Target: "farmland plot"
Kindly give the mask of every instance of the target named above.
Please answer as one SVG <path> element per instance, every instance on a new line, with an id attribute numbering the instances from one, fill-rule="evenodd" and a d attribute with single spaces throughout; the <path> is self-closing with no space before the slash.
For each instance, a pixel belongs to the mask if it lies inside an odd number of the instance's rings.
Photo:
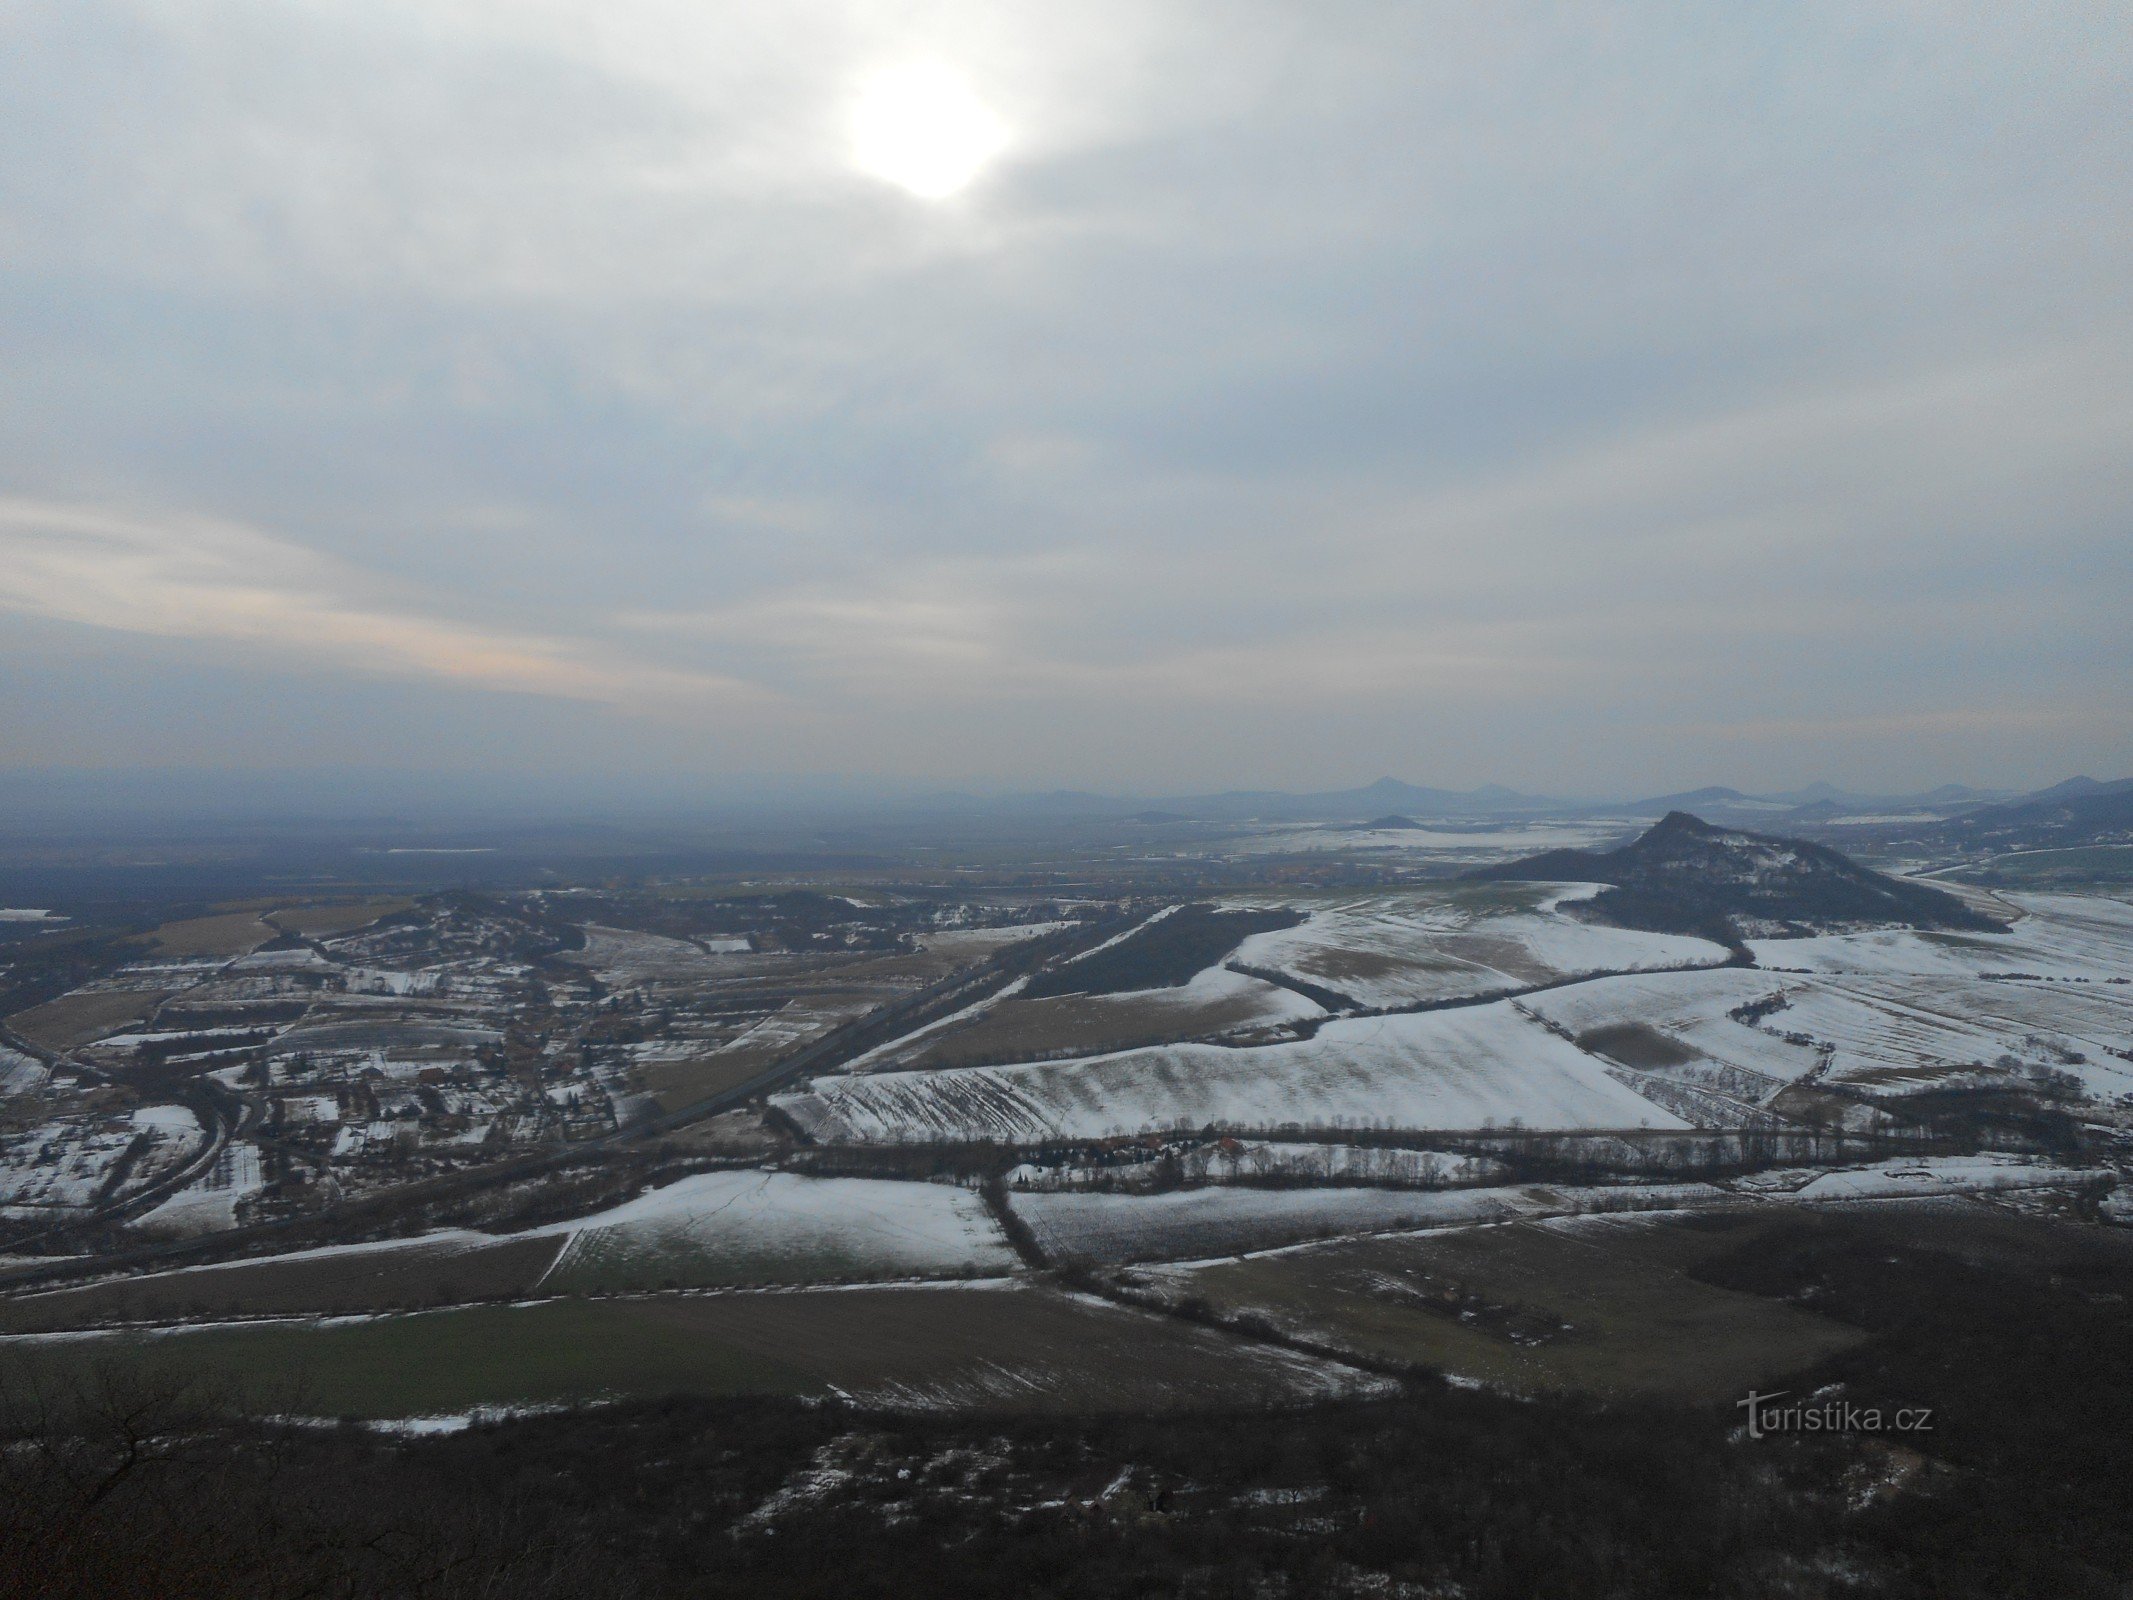
<path id="1" fill-rule="evenodd" d="M 927 931 L 917 935 L 917 943 L 922 950 L 939 955 L 957 964 L 983 960 L 1014 944 L 1065 930 L 1075 925 L 1062 920 L 991 927 L 954 927 Z"/>
<path id="2" fill-rule="evenodd" d="M 841 996 L 806 996 L 774 1004 L 722 1038 L 686 1037 L 664 1039 L 627 1047 L 636 1085 L 662 1109 L 674 1110 L 742 1083 L 783 1055 L 800 1048 L 874 1009 L 885 997 L 860 993 Z"/>
<path id="3" fill-rule="evenodd" d="M 411 909 L 416 902 L 405 896 L 390 896 L 350 902 L 339 902 L 278 909 L 262 918 L 278 929 L 311 938 L 332 938 L 346 935 L 370 926 L 386 916 Z"/>
<path id="4" fill-rule="evenodd" d="M 714 952 L 693 941 L 640 931 L 610 928 L 595 924 L 584 927 L 585 949 L 563 952 L 563 959 L 591 968 L 610 988 L 689 986 L 746 976 L 780 965 L 778 957 L 757 957 L 729 950 Z"/>
<path id="5" fill-rule="evenodd" d="M 470 1055 L 481 1046 L 501 1042 L 502 1029 L 448 1015 L 434 1016 L 395 1011 L 375 1015 L 336 1008 L 320 1011 L 277 1038 L 272 1053 L 276 1060 L 302 1053 L 329 1055 L 345 1053 L 375 1054 L 403 1060 Z"/>
<path id="6" fill-rule="evenodd" d="M 2076 1074 L 2090 1094 L 2111 1097 L 2132 1091 L 2133 986 L 2017 980 L 1983 981 L 1972 975 L 1814 975 L 1736 969 L 1602 979 L 1525 998 L 1517 1003 L 1610 1059 L 1761 1105 L 1812 1072 L 1868 1092 L 1899 1093 L 1953 1077 L 2043 1067 Z"/>
<path id="7" fill-rule="evenodd" d="M 1154 1195 L 1083 1193 L 1014 1194 L 1010 1204 L 1049 1257 L 1103 1263 L 1198 1259 L 1268 1250 L 1341 1235 L 1455 1227 L 1575 1211 L 1674 1208 L 1719 1200 L 1722 1192 L 1702 1183 L 1590 1188 L 1533 1185 L 1431 1192 L 1361 1189 L 1198 1189 Z"/>
<path id="8" fill-rule="evenodd" d="M 1848 984 L 1852 992 L 1926 1016 L 1947 1018 L 1990 1033 L 1998 1039 L 2002 1053 L 2025 1065 L 2044 1066 L 2079 1077 L 2088 1095 L 2107 1098 L 2133 1093 L 2133 987 L 1994 981 L 1879 978 Z"/>
<path id="9" fill-rule="evenodd" d="M 276 937 L 278 930 L 265 922 L 253 911 L 218 914 L 163 924 L 150 934 L 157 952 L 177 956 L 207 955 L 232 957 L 247 954 Z"/>
<path id="10" fill-rule="evenodd" d="M 1351 998 L 1364 1008 L 1395 1008 L 1523 988 L 1585 974 L 1722 963 L 1728 954 L 1718 945 L 1693 937 L 1620 929 L 1578 921 L 1570 908 L 1597 890 L 1595 885 L 1491 885 L 1355 896 L 1312 905 L 1306 922 L 1295 928 L 1259 934 L 1245 941 L 1232 962 L 1239 967 L 1278 972 Z"/>
<path id="11" fill-rule="evenodd" d="M 15 1134 L 0 1137 L 0 1208 L 15 1216 L 34 1215 L 44 1210 L 85 1208 L 99 1196 L 122 1158 L 144 1132 L 128 1118 L 70 1116 L 57 1118 Z"/>
<path id="12" fill-rule="evenodd" d="M 136 1276 L 112 1282 L 0 1298 L 0 1332 L 20 1333 L 89 1328 L 116 1323 L 168 1323 L 195 1319 L 279 1316 L 304 1313 L 357 1314 L 528 1294 L 567 1242 L 553 1235 L 504 1239 L 465 1230 L 452 1230 L 401 1240 L 324 1248 Z"/>
<path id="13" fill-rule="evenodd" d="M 1806 1202 L 1892 1199 L 1932 1195 L 1967 1194 L 2074 1185 L 2112 1178 L 2110 1169 L 2070 1167 L 2021 1156 L 1986 1154 L 1973 1156 L 1921 1158 L 1832 1171 L 1792 1174 L 1798 1186 L 1779 1190 L 1782 1174 L 1766 1174 L 1744 1182 L 1742 1187 L 1757 1187 L 1784 1198 Z"/>
<path id="14" fill-rule="evenodd" d="M 2048 981 L 2133 982 L 2133 903 L 2111 897 L 2008 892 L 1995 897 L 2022 912 L 2007 934 L 1933 933 L 1898 930 L 1824 935 L 1802 939 L 1749 941 L 1758 963 L 1770 969 L 1824 974 L 1977 978 L 1982 973 L 2027 973 Z"/>
<path id="15" fill-rule="evenodd" d="M 2121 1010 L 2109 1001 L 2089 1002 L 2088 992 L 2068 988 L 2063 1006 L 2058 992 L 2007 984 L 1954 980 L 1831 979 L 1802 983 L 1786 990 L 1787 1006 L 1766 1019 L 1761 1026 L 1808 1039 L 1829 1053 L 1828 1079 L 1874 1093 L 1900 1093 L 1945 1079 L 2041 1067 L 2078 1074 L 2089 1092 L 2114 1096 L 2133 1091 L 2133 1063 L 2111 1053 L 2133 1047 L 2133 1006 Z"/>
<path id="16" fill-rule="evenodd" d="M 869 1066 L 906 1064 L 923 1068 L 976 1065 L 1040 1058 L 1049 1054 L 1092 1054 L 1156 1042 L 1202 1038 L 1269 1027 L 1326 1015 L 1322 1007 L 1292 990 L 1219 967 L 1209 967 L 1181 986 L 1093 995 L 1070 994 L 1029 1000 L 1005 995 L 955 1025 L 931 1031 L 915 1051 L 886 1054 Z"/>
<path id="17" fill-rule="evenodd" d="M 1255 1313 L 1295 1336 L 1378 1359 L 1419 1363 L 1519 1392 L 1557 1390 L 1715 1402 L 1735 1398 L 1749 1386 L 1801 1369 L 1862 1340 L 1861 1332 L 1776 1300 L 1702 1283 L 1684 1274 L 1671 1258 L 1735 1247 L 1760 1226 L 1751 1215 L 1720 1231 L 1682 1228 L 1670 1218 L 1572 1218 L 1332 1244 L 1233 1262 L 1141 1274 L 1168 1296 L 1200 1298 L 1225 1311 Z"/>
<path id="18" fill-rule="evenodd" d="M 570 1242 L 541 1288 L 546 1292 L 572 1293 L 759 1283 L 796 1283 L 1008 1273 L 1018 1262 L 980 1198 L 968 1190 L 935 1184 L 855 1179 L 822 1179 L 752 1170 L 708 1173 L 686 1178 L 606 1213 L 543 1232 L 570 1232 Z"/>
<path id="19" fill-rule="evenodd" d="M 247 1143 L 232 1143 L 218 1152 L 208 1173 L 140 1217 L 135 1226 L 150 1234 L 188 1235 L 226 1230 L 237 1226 L 236 1205 L 264 1187 L 258 1146 Z"/>
<path id="20" fill-rule="evenodd" d="M 134 988 L 82 988 L 6 1018 L 7 1026 L 23 1038 L 50 1051 L 64 1052 L 145 1020 L 177 985 Z"/>
<path id="21" fill-rule="evenodd" d="M 1530 1129 L 1684 1128 L 1691 1124 L 1612 1079 L 1599 1061 L 1500 1002 L 1452 1011 L 1332 1021 L 1312 1038 L 1241 1049 L 1191 1043 L 1045 1064 L 816 1079 L 806 1092 L 773 1097 L 773 1103 L 813 1136 L 830 1141 L 878 1142 L 1087 1139 L 1207 1127 L 1236 1132 L 1383 1128 L 1472 1130 L 1519 1121 Z"/>
<path id="22" fill-rule="evenodd" d="M 1572 1035 L 1582 1046 L 1632 1068 L 1733 1098 L 1749 1105 L 1762 1105 L 1822 1065 L 1816 1049 L 1781 1038 L 1781 1020 L 1761 1027 L 1733 1015 L 1747 1008 L 1773 1005 L 1800 981 L 1731 967 L 1703 972 L 1639 974 L 1605 978 L 1525 997 L 1516 1003 L 1523 1009 Z"/>
<path id="23" fill-rule="evenodd" d="M 49 1079 L 49 1072 L 39 1059 L 0 1044 L 0 1097 L 27 1093 L 43 1087 Z"/>
<path id="24" fill-rule="evenodd" d="M 64 1116 L 0 1138 L 0 1208 L 23 1208 L 16 1215 L 34 1215 L 38 1209 L 84 1209 L 99 1199 L 133 1193 L 182 1164 L 198 1150 L 203 1132 L 192 1113 L 177 1106 L 148 1106 L 120 1116 Z"/>
<path id="25" fill-rule="evenodd" d="M 261 1325 L 0 1339 L 10 1362 L 57 1377 L 93 1372 L 117 1359 L 233 1384 L 263 1410 L 386 1419 L 464 1415 L 477 1408 L 581 1403 L 635 1396 L 777 1394 L 847 1397 L 863 1404 L 911 1410 L 968 1409 L 991 1412 L 1165 1411 L 1204 1405 L 1296 1404 L 1382 1390 L 1388 1385 L 1349 1368 L 1085 1297 L 1011 1284 L 694 1295 L 480 1307 L 329 1323 Z"/>

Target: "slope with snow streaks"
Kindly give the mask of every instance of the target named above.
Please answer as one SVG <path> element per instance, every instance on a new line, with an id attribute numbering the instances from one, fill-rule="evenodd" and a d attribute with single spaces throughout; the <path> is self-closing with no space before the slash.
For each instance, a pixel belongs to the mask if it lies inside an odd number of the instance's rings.
<path id="1" fill-rule="evenodd" d="M 1017 1260 L 980 1197 L 966 1190 L 937 1184 L 862 1179 L 819 1179 L 784 1173 L 748 1170 L 705 1173 L 685 1178 L 606 1212 L 532 1232 L 573 1235 L 541 1287 L 546 1291 L 569 1293 L 727 1284 L 967 1276 L 1011 1272 Z"/>
<path id="2" fill-rule="evenodd" d="M 1872 975 L 1973 978 L 1984 972 L 2023 972 L 2061 981 L 2110 982 L 2133 979 L 2133 904 L 2112 897 L 2002 892 L 1997 898 L 2021 910 L 2020 918 L 2007 933 L 1921 933 L 1897 930 L 1749 942 L 1758 964 L 1776 970 L 1808 971 L 1831 975 Z"/>
<path id="3" fill-rule="evenodd" d="M 1773 1090 L 1813 1073 L 1822 1062 L 1813 1047 L 1786 1042 L 1783 1010 L 1776 1011 L 1759 1027 L 1735 1019 L 1733 1013 L 1748 1007 L 1766 1005 L 1800 988 L 1802 980 L 1745 969 L 1728 968 L 1701 972 L 1639 974 L 1605 978 L 1529 996 L 1517 1002 L 1523 1008 L 1574 1035 L 1625 1024 L 1641 1024 L 1665 1036 L 1702 1061 L 1768 1080 Z"/>
<path id="4" fill-rule="evenodd" d="M 1454 1011 L 1335 1020 L 1311 1038 L 1245 1049 L 1183 1044 L 1052 1063 L 815 1080 L 805 1094 L 773 1097 L 773 1103 L 814 1136 L 831 1141 L 886 1142 L 1088 1139 L 1209 1126 L 1235 1130 L 1374 1128 L 1473 1129 L 1519 1122 L 1532 1129 L 1684 1128 L 1690 1125 L 1612 1080 L 1600 1063 L 1503 1002 Z"/>
<path id="5" fill-rule="evenodd" d="M 1890 1198 L 2083 1184 L 2110 1178 L 2109 1169 L 2068 1167 L 2019 1156 L 1985 1154 L 1959 1157 L 1933 1157 L 1823 1173 L 1778 1198 L 1808 1202 Z"/>
<path id="6" fill-rule="evenodd" d="M 1723 1199 L 1722 1192 L 1708 1185 L 1691 1183 L 1594 1189 L 1520 1186 L 1428 1192 L 1357 1189 L 1197 1189 L 1148 1196 L 1081 1193 L 1016 1194 L 1010 1204 L 1047 1254 L 1060 1259 L 1106 1262 L 1200 1259 L 1277 1248 L 1341 1235 L 1477 1225 L 1524 1217 L 1597 1210 L 1621 1211 L 1692 1206 Z"/>
<path id="7" fill-rule="evenodd" d="M 1791 990 L 1786 1010 L 1769 1018 L 1765 1026 L 1804 1036 L 1830 1052 L 1829 1078 L 1871 1092 L 1903 1092 L 1941 1078 L 1974 1074 L 1981 1070 L 2026 1072 L 2036 1068 L 2075 1073 L 2091 1093 L 2115 1096 L 2133 1090 L 2133 1063 L 2115 1053 L 2133 1049 L 2133 1009 L 2118 1010 L 2107 1003 L 2083 1006 L 2087 992 L 2066 987 L 2064 1008 L 2051 1005 L 2061 993 L 2029 991 L 2029 1015 L 2010 1017 L 2005 1012 L 2020 1011 L 2020 985 L 1954 980 L 1925 984 L 1899 979 L 1830 979 L 1807 982 Z"/>

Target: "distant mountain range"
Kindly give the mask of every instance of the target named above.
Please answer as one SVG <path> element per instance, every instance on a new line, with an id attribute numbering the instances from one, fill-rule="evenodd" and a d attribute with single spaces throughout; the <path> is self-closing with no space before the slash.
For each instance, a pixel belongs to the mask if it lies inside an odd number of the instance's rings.
<path id="1" fill-rule="evenodd" d="M 1720 828 L 1684 811 L 1672 812 L 1630 844 L 1611 851 L 1557 850 L 1467 873 L 1470 879 L 1596 882 L 1608 885 L 1591 903 L 1596 912 L 1624 927 L 1699 934 L 1735 945 L 1743 938 L 1805 934 L 1859 924 L 1898 924 L 1915 928 L 2002 931 L 2002 926 L 1944 891 L 1873 871 L 1818 843 Z"/>
<path id="2" fill-rule="evenodd" d="M 1937 824 L 1931 834 L 1936 840 L 1962 848 L 1988 850 L 2063 848 L 2103 843 L 2133 844 L 2133 779 L 2103 782 L 2081 776 L 2013 801 L 1976 808 Z"/>
<path id="3" fill-rule="evenodd" d="M 1420 787 L 1387 777 L 1360 788 L 1301 793 L 1272 790 L 1245 790 L 1156 798 L 1121 798 L 1069 790 L 1005 796 L 985 802 L 963 797 L 942 797 L 1002 814 L 1033 817 L 1107 817 L 1146 822 L 1275 820 L 1282 821 L 1349 820 L 1413 813 L 1441 816 L 1556 814 L 1575 809 L 1570 803 L 1494 785 L 1464 791 Z"/>
<path id="4" fill-rule="evenodd" d="M 1914 794 L 1872 795 L 1821 782 L 1760 794 L 1720 785 L 1626 800 L 1564 799 L 1491 783 L 1466 790 L 1421 786 L 1388 776 L 1359 787 L 1300 792 L 1257 788 L 1182 795 L 1109 795 L 1070 789 L 1001 795 L 901 792 L 856 780 L 731 780 L 714 787 L 671 774 L 661 778 L 627 775 L 570 783 L 491 775 L 326 769 L 277 771 L 0 769 L 0 832 L 35 827 L 99 834 L 115 827 L 328 820 L 373 826 L 408 823 L 517 825 L 560 820 L 671 829 L 699 825 L 755 827 L 930 816 L 1052 823 L 1097 822 L 1151 826 L 1248 821 L 1371 825 L 1371 819 L 1656 818 L 1678 809 L 1729 825 L 1801 827 L 1877 816 L 1908 827 L 1963 819 L 1947 838 L 2021 839 L 2026 828 L 2059 842 L 2123 829 L 2123 797 L 2132 781 L 2104 782 L 2081 776 L 2026 794 L 1949 784 Z"/>
<path id="5" fill-rule="evenodd" d="M 1659 817 L 1676 810 L 1731 824 L 1812 825 L 1840 818 L 1887 815 L 1921 823 L 1977 812 L 1983 808 L 2082 800 L 2119 793 L 2127 786 L 2078 777 L 2026 795 L 1953 783 L 1910 794 L 1866 794 L 1820 781 L 1798 789 L 1757 794 L 1719 785 L 1622 801 L 1566 800 L 1492 784 L 1465 790 L 1425 787 L 1386 777 L 1363 787 L 1322 791 L 1238 790 L 1164 797 L 1121 797 L 1066 790 L 982 799 L 970 796 L 934 797 L 943 809 L 976 809 L 997 815 L 1053 819 L 1110 819 L 1149 823 L 1264 821 L 1352 822 L 1365 827 L 1415 825 L 1416 817 Z"/>

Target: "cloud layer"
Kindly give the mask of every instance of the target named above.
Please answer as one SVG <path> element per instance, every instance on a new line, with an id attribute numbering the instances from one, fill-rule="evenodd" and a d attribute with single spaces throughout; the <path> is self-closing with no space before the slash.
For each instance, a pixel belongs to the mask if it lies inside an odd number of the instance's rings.
<path id="1" fill-rule="evenodd" d="M 217 729 L 215 760 L 393 756 L 408 765 L 874 773 L 921 780 L 1167 787 L 1407 776 L 1591 791 L 1700 781 L 2001 782 L 2133 765 L 2133 305 L 2128 305 L 2133 50 L 2105 7 L 1800 6 L 1775 15 L 1634 5 L 1591 16 L 1545 5 L 1031 6 L 393 0 L 32 0 L 0 25 L 0 647 L 0 734 L 18 765 L 173 759 L 143 728 L 188 726 L 182 699 L 273 683 L 247 727 Z M 931 62 L 954 68 L 1007 123 L 1004 154 L 969 190 L 936 205 L 876 180 L 853 163 L 848 120 L 869 74 Z"/>

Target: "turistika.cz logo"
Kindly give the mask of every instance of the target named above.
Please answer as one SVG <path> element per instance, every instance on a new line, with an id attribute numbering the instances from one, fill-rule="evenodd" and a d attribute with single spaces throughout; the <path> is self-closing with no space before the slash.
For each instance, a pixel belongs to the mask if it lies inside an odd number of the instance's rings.
<path id="1" fill-rule="evenodd" d="M 1790 1405 L 1777 1405 L 1791 1395 L 1789 1390 L 1765 1394 L 1754 1392 L 1735 1405 L 1746 1412 L 1748 1437 L 1758 1439 L 1777 1433 L 1916 1433 L 1933 1431 L 1933 1407 L 1913 1407 L 1890 1411 L 1840 1400 L 1815 1403 L 1802 1399 Z"/>

